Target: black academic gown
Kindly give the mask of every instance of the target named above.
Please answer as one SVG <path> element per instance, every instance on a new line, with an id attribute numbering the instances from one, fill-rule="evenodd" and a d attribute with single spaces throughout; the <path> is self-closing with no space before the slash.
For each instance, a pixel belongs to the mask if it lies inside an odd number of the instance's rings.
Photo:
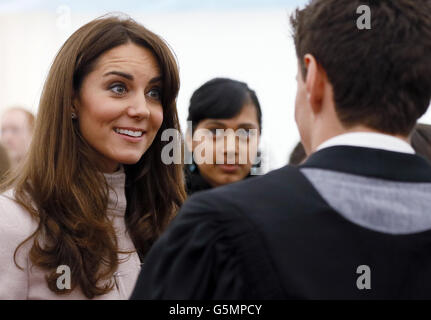
<path id="1" fill-rule="evenodd" d="M 330 207 L 300 171 L 301 167 L 328 169 L 346 173 L 412 183 L 431 183 L 431 165 L 419 156 L 374 149 L 351 147 L 331 147 L 314 153 L 300 168 L 288 166 L 259 177 L 194 195 L 186 202 L 169 228 L 154 245 L 145 259 L 132 299 L 382 299 L 431 298 L 431 231 L 408 235 L 392 235 L 366 229 L 348 221 Z M 355 269 L 365 262 L 373 267 L 373 286 L 371 290 L 357 290 Z"/>

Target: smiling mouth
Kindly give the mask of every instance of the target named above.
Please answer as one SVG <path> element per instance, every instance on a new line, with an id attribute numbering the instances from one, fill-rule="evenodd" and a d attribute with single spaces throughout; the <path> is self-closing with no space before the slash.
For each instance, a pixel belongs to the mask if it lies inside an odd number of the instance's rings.
<path id="1" fill-rule="evenodd" d="M 131 137 L 140 137 L 146 132 L 141 130 L 121 129 L 119 128 L 114 128 L 114 131 L 119 134 Z"/>

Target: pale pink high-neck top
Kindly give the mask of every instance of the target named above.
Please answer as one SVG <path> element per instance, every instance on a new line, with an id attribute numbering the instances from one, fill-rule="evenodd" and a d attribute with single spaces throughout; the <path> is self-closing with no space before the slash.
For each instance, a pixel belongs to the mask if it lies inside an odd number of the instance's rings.
<path id="1" fill-rule="evenodd" d="M 0 196 L 0 299 L 87 299 L 80 289 L 76 288 L 70 294 L 60 295 L 50 290 L 45 279 L 46 272 L 31 264 L 28 253 L 33 241 L 29 241 L 18 251 L 17 262 L 25 270 L 20 270 L 14 263 L 14 251 L 21 242 L 33 233 L 37 227 L 37 223 L 28 212 L 13 200 L 13 190 L 9 190 Z M 104 295 L 95 297 L 95 299 L 128 299 L 131 294 L 140 271 L 140 261 L 133 244 L 126 230 L 124 217 L 126 208 L 125 185 L 125 172 L 121 170 L 112 174 L 104 174 L 111 187 L 109 193 L 108 214 L 116 230 L 118 243 L 120 250 L 133 251 L 133 254 L 120 254 L 119 257 L 121 262 L 113 277 L 115 285 L 112 291 Z M 59 274 L 67 274 L 63 271 L 59 270 Z"/>

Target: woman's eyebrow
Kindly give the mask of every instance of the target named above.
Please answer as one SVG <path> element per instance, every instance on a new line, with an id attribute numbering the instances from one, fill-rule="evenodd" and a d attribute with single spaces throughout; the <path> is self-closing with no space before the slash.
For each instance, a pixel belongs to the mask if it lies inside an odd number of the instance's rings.
<path id="1" fill-rule="evenodd" d="M 115 75 L 126 78 L 127 79 L 132 81 L 134 79 L 133 75 L 126 73 L 118 71 L 112 71 L 105 73 L 103 76 Z"/>
<path id="2" fill-rule="evenodd" d="M 252 123 L 242 123 L 237 127 L 250 128 L 257 128 L 258 126 L 256 124 Z"/>
<path id="3" fill-rule="evenodd" d="M 204 125 L 216 125 L 224 127 L 226 126 L 223 122 L 217 121 L 209 121 Z"/>
<path id="4" fill-rule="evenodd" d="M 112 71 L 105 73 L 103 76 L 105 77 L 111 75 L 116 75 L 127 79 L 131 81 L 135 80 L 134 79 L 133 75 L 124 72 L 118 71 Z M 151 84 L 158 82 L 162 80 L 162 76 L 160 75 L 151 79 L 149 82 Z"/>
<path id="5" fill-rule="evenodd" d="M 158 76 L 157 76 L 151 79 L 149 82 L 151 84 L 158 82 L 162 80 L 162 76 L 160 75 Z"/>

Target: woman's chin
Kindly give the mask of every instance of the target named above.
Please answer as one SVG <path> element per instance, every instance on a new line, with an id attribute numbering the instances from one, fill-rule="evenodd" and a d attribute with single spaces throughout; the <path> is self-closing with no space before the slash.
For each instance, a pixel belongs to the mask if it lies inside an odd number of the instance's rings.
<path id="1" fill-rule="evenodd" d="M 125 165 L 131 165 L 135 164 L 141 159 L 142 155 L 137 155 L 135 156 L 126 157 L 122 157 L 116 160 L 118 161 L 118 162 Z"/>
<path id="2" fill-rule="evenodd" d="M 240 181 L 242 179 L 239 177 L 234 175 L 230 175 L 226 174 L 219 177 L 218 177 L 217 181 L 217 185 L 219 185 L 220 186 L 229 184 Z"/>

